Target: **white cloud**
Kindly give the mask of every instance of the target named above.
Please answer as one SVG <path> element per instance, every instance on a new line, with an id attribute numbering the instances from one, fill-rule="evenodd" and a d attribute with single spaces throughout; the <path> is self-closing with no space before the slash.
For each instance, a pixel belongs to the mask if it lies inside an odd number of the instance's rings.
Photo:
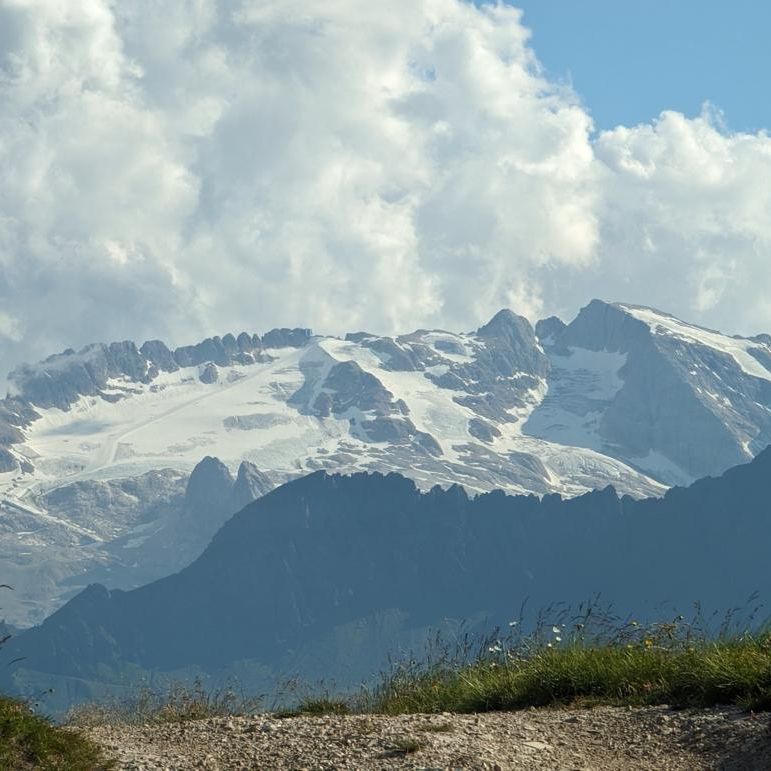
<path id="1" fill-rule="evenodd" d="M 764 285 L 771 274 L 771 186 L 771 139 L 766 135 L 726 134 L 719 118 L 708 106 L 698 118 L 688 119 L 676 112 L 664 112 L 653 124 L 601 133 L 594 149 L 606 172 L 601 182 L 604 200 L 599 216 L 602 223 L 598 259 L 603 272 L 597 279 L 614 293 L 634 301 L 653 303 L 728 331 L 763 331 L 771 329 L 771 310 Z"/>
<path id="2" fill-rule="evenodd" d="M 557 308 L 569 313 L 595 295 L 663 306 L 685 316 L 733 329 L 771 330 L 771 304 L 763 298 L 771 235 L 768 185 L 771 141 L 766 136 L 728 135 L 710 110 L 692 120 L 667 112 L 651 124 L 591 135 L 591 119 L 573 92 L 545 80 L 517 11 L 504 5 L 476 8 L 458 0 L 394 0 L 386 5 L 339 0 L 137 2 L 0 0 L 0 303 L 17 333 L 0 340 L 3 366 L 92 340 L 160 336 L 181 344 L 205 334 L 302 324 L 333 332 L 362 327 L 384 332 L 434 325 L 471 329 L 504 304 L 534 316 Z"/>
<path id="3" fill-rule="evenodd" d="M 23 336 L 18 319 L 0 310 L 0 340 L 5 339 L 12 342 L 20 342 Z"/>

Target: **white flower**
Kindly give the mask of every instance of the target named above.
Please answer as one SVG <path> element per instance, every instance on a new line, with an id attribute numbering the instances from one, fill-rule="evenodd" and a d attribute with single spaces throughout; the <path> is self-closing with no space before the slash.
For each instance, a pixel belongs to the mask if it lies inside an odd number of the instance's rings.
<path id="1" fill-rule="evenodd" d="M 560 634 L 561 632 L 561 628 L 558 626 L 553 626 L 552 628 L 552 632 L 556 635 Z"/>
<path id="2" fill-rule="evenodd" d="M 509 627 L 514 627 L 518 625 L 518 621 L 514 620 L 512 622 L 511 620 L 508 624 Z"/>
<path id="3" fill-rule="evenodd" d="M 560 636 L 555 636 L 555 640 L 556 642 L 560 642 L 562 641 L 562 637 Z"/>

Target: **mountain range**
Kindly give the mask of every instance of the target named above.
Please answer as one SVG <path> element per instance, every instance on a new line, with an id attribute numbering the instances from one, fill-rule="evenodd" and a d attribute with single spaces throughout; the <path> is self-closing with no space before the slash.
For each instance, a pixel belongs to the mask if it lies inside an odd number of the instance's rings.
<path id="1" fill-rule="evenodd" d="M 182 571 L 129 592 L 91 585 L 40 625 L 15 637 L 3 655 L 24 660 L 2 669 L 0 687 L 28 694 L 55 689 L 50 706 L 55 709 L 165 677 L 233 677 L 247 690 L 267 689 L 281 675 L 353 686 L 386 664 L 386 656 L 419 648 L 433 630 L 486 629 L 519 617 L 523 603 L 534 613 L 558 601 L 573 607 L 598 595 L 619 614 L 642 621 L 692 612 L 697 601 L 705 614 L 744 605 L 756 593 L 768 598 L 771 580 L 767 567 L 767 546 L 771 532 L 771 447 L 748 463 L 647 500 L 618 495 L 611 487 L 566 500 L 557 495 L 510 496 L 498 491 L 470 497 L 460 485 L 421 492 L 413 482 L 398 474 L 360 473 L 348 476 L 318 472 L 286 484 L 251 503 L 227 521 L 201 555 Z"/>
<path id="2" fill-rule="evenodd" d="M 682 322 L 660 310 L 593 300 L 568 324 L 552 317 L 533 325 L 506 309 L 472 333 L 420 330 L 393 338 L 357 331 L 342 338 L 319 336 L 306 329 L 276 329 L 264 334 L 230 334 L 172 350 L 159 341 L 96 344 L 15 369 L 9 377 L 9 395 L 0 402 L 0 555 L 6 580 L 17 589 L 3 604 L 8 622 L 22 627 L 37 623 L 92 581 L 123 590 L 137 587 L 183 568 L 203 551 L 213 534 L 241 506 L 278 485 L 315 471 L 401 473 L 423 490 L 460 485 L 471 495 L 498 489 L 515 494 L 572 497 L 609 486 L 634 498 L 659 497 L 672 485 L 683 485 L 749 460 L 771 442 L 771 336 L 733 337 Z"/>

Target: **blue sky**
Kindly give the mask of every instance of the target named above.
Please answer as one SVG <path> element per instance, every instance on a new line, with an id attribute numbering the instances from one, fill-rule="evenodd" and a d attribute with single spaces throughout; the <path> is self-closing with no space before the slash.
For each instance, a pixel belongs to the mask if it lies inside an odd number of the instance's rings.
<path id="1" fill-rule="evenodd" d="M 533 31 L 532 49 L 553 78 L 570 80 L 600 129 L 650 122 L 664 109 L 675 109 L 689 116 L 697 115 L 707 100 L 723 111 L 726 123 L 731 130 L 754 132 L 771 125 L 771 102 L 768 83 L 771 76 L 771 46 L 768 39 L 771 28 L 771 4 L 762 0 L 735 0 L 731 3 L 707 0 L 520 0 L 511 4 L 525 11 L 524 24 Z"/>

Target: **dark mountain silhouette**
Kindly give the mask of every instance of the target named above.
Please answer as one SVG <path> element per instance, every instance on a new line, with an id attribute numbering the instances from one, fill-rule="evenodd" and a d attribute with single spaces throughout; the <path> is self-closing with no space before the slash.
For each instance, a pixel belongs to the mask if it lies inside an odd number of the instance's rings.
<path id="1" fill-rule="evenodd" d="M 533 610 L 557 601 L 577 603 L 599 592 L 621 612 L 656 615 L 663 607 L 687 612 L 696 600 L 709 609 L 729 609 L 758 591 L 762 600 L 771 595 L 767 556 L 771 530 L 771 447 L 749 464 L 731 469 L 719 478 L 705 478 L 686 488 L 673 488 L 661 499 L 619 498 L 612 487 L 564 501 L 559 495 L 512 497 L 497 491 L 470 499 L 460 486 L 420 493 L 412 482 L 396 474 L 339 476 L 319 472 L 282 486 L 243 509 L 225 524 L 202 555 L 182 572 L 128 592 L 92 585 L 40 625 L 11 640 L 6 658 L 27 657 L 8 675 L 21 682 L 106 682 L 128 672 L 223 671 L 242 661 L 256 662 L 268 669 L 291 664 L 310 646 L 340 654 L 333 646 L 356 647 L 356 666 L 376 672 L 383 650 L 362 651 L 373 630 L 367 628 L 379 614 L 399 612 L 401 636 L 440 625 L 446 618 L 506 621 L 527 598 Z M 354 624 L 362 628 L 361 644 L 339 633 Z M 362 677 L 367 671 L 346 671 L 344 662 L 336 677 Z"/>

